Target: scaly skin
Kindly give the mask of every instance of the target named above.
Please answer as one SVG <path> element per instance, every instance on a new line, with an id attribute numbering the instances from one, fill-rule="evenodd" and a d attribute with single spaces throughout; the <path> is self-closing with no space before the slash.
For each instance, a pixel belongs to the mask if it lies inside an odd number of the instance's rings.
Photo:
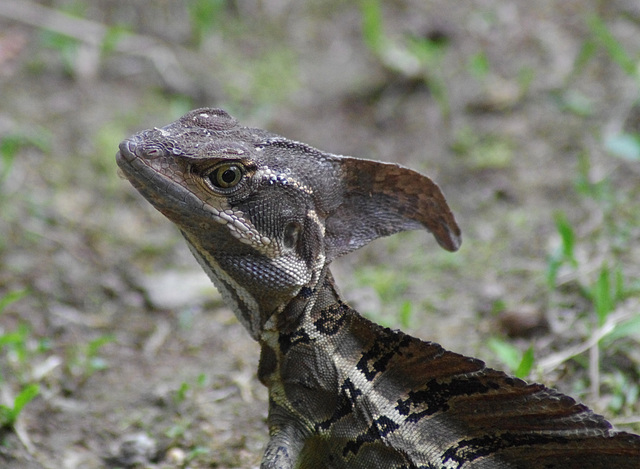
<path id="1" fill-rule="evenodd" d="M 331 261 L 379 237 L 410 229 L 428 229 L 443 248 L 454 251 L 460 246 L 460 231 L 438 187 L 428 178 L 402 166 L 329 154 L 262 130 L 243 127 L 221 109 L 196 109 L 163 129 L 150 129 L 122 142 L 116 159 L 123 173 L 147 200 L 179 227 L 192 252 L 262 350 L 258 376 L 269 391 L 269 440 L 262 463 L 262 469 L 311 468 L 627 468 L 640 467 L 640 436 L 614 431 L 606 420 L 572 399 L 538 384 L 529 384 L 487 367 L 481 361 L 444 350 L 441 346 L 381 327 L 365 319 L 340 299 L 328 268 Z"/>

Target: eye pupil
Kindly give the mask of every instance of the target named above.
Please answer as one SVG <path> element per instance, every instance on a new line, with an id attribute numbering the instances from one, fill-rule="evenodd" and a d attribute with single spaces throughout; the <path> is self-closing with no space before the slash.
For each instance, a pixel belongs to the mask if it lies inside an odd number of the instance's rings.
<path id="1" fill-rule="evenodd" d="M 231 184 L 235 181 L 237 174 L 237 168 L 235 171 L 230 169 L 226 169 L 222 174 L 221 177 L 221 181 L 222 181 L 227 184 Z"/>
<path id="2" fill-rule="evenodd" d="M 234 164 L 225 163 L 219 166 L 210 173 L 209 179 L 212 185 L 217 188 L 226 189 L 230 188 L 236 185 L 241 181 L 243 174 L 241 166 Z"/>

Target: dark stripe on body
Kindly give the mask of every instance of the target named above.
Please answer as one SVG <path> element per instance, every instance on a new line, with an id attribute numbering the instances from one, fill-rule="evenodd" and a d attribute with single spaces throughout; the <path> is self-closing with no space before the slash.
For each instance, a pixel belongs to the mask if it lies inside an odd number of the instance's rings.
<path id="1" fill-rule="evenodd" d="M 340 389 L 340 392 L 335 411 L 331 418 L 315 425 L 317 431 L 330 429 L 331 425 L 352 412 L 356 405 L 358 397 L 362 395 L 362 391 L 356 388 L 349 378 L 347 378 L 342 385 Z"/>
<path id="2" fill-rule="evenodd" d="M 550 444 L 562 444 L 570 442 L 570 439 L 557 435 L 524 434 L 502 433 L 499 435 L 490 435 L 469 439 L 459 441 L 457 445 L 450 448 L 444 453 L 442 458 L 443 464 L 449 461 L 456 463 L 459 467 L 468 462 L 473 461 L 481 457 L 488 456 L 501 450 L 509 448 L 525 446 L 532 446 Z M 532 453 L 536 450 L 532 447 L 531 451 Z"/>
<path id="3" fill-rule="evenodd" d="M 407 416 L 407 421 L 416 422 L 424 417 L 449 410 L 449 403 L 452 398 L 459 396 L 480 395 L 496 389 L 500 389 L 499 383 L 481 379 L 477 377 L 464 377 L 460 378 L 455 378 L 447 382 L 441 382 L 437 380 L 431 380 L 426 383 L 425 388 L 418 391 L 409 392 L 408 397 L 397 401 L 396 409 L 401 414 Z"/>
<path id="4" fill-rule="evenodd" d="M 390 360 L 398 353 L 400 349 L 409 345 L 411 337 L 406 335 L 389 334 L 375 341 L 370 349 L 363 353 L 355 367 L 364 374 L 368 381 L 372 381 L 376 375 L 385 371 Z"/>
<path id="5" fill-rule="evenodd" d="M 345 446 L 343 450 L 343 456 L 346 457 L 350 452 L 356 455 L 364 443 L 373 443 L 377 441 L 381 441 L 388 435 L 399 428 L 398 424 L 388 417 L 383 415 L 373 421 L 372 424 L 365 433 L 358 435 L 355 441 L 349 441 Z"/>

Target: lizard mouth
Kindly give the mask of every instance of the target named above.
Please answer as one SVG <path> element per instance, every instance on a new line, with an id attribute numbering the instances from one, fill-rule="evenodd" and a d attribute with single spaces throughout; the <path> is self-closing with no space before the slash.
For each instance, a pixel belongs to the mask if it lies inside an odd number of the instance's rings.
<path id="1" fill-rule="evenodd" d="M 116 161 L 119 168 L 119 173 L 132 183 L 137 190 L 144 191 L 145 198 L 148 191 L 151 187 L 159 188 L 163 186 L 169 186 L 168 181 L 164 180 L 164 184 L 159 184 L 165 177 L 161 174 L 153 169 L 153 167 L 147 163 L 148 157 L 145 155 L 142 156 L 138 154 L 137 142 L 133 139 L 127 139 L 120 143 L 119 150 L 116 155 Z"/>
<path id="2" fill-rule="evenodd" d="M 138 173 L 138 171 L 140 164 L 135 162 L 141 158 L 135 153 L 136 144 L 132 139 L 127 139 L 120 143 L 119 150 L 116 155 L 116 161 L 121 172 L 128 179 L 133 174 Z"/>
<path id="3" fill-rule="evenodd" d="M 125 174 L 128 178 L 132 171 L 135 173 L 140 171 L 141 166 L 150 167 L 143 160 L 152 160 L 154 155 L 141 154 L 139 143 L 135 137 L 122 141 L 119 146 L 119 150 L 116 155 L 116 161 L 119 167 Z"/>

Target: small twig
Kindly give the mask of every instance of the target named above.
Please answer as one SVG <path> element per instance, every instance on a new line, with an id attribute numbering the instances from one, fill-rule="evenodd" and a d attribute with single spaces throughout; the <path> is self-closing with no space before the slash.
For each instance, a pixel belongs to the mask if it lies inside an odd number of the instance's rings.
<path id="1" fill-rule="evenodd" d="M 146 341 L 143 348 L 144 354 L 145 356 L 150 358 L 155 356 L 157 352 L 169 336 L 171 332 L 171 327 L 168 321 L 160 319 L 161 320 L 156 321 L 156 329 Z"/>
<path id="2" fill-rule="evenodd" d="M 101 48 L 109 31 L 109 27 L 99 23 L 85 19 L 71 16 L 27 0 L 3 0 L 0 4 L 0 15 L 12 20 L 50 31 L 73 38 L 95 48 Z M 177 55 L 183 56 L 193 54 L 186 49 L 174 47 L 171 49 L 153 37 L 130 33 L 125 33 L 115 44 L 114 50 L 120 53 L 142 57 L 150 60 L 159 74 L 168 86 L 178 90 L 186 91 L 192 87 L 191 79 L 186 75 L 177 59 Z"/>
<path id="3" fill-rule="evenodd" d="M 15 433 L 19 440 L 26 450 L 30 456 L 34 457 L 36 453 L 35 448 L 29 437 L 26 429 L 24 424 L 24 420 L 20 414 L 16 420 L 13 426 Z"/>
<path id="4" fill-rule="evenodd" d="M 566 349 L 546 357 L 538 362 L 538 367 L 543 374 L 551 371 L 555 369 L 560 365 L 575 356 L 585 352 L 593 347 L 597 347 L 600 340 L 613 331 L 616 325 L 635 316 L 634 311 L 625 311 L 618 314 L 611 314 L 603 325 L 594 331 L 592 335 L 585 341 L 575 346 Z"/>
<path id="5" fill-rule="evenodd" d="M 617 426 L 624 425 L 629 425 L 640 424 L 640 416 L 633 416 L 629 417 L 625 417 L 617 418 L 611 420 L 611 423 Z"/>
<path id="6" fill-rule="evenodd" d="M 108 29 L 103 25 L 84 19 L 71 16 L 27 0 L 4 0 L 0 4 L 0 15 L 13 20 L 68 36 L 96 47 L 100 47 Z"/>
<path id="7" fill-rule="evenodd" d="M 595 343 L 589 350 L 589 366 L 590 388 L 591 396 L 593 400 L 598 400 L 600 395 L 600 355 L 600 351 L 598 343 Z"/>

